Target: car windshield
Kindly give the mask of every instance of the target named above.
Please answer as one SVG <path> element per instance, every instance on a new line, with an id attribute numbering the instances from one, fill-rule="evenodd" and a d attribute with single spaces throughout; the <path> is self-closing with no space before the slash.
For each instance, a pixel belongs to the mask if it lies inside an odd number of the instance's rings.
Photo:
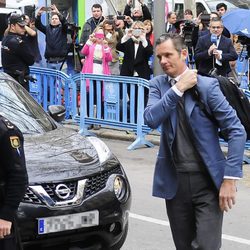
<path id="1" fill-rule="evenodd" d="M 41 133 L 55 129 L 57 127 L 55 122 L 49 117 L 40 105 L 38 105 L 34 99 L 17 83 L 13 81 L 6 79 L 0 79 L 0 114 L 8 119 L 18 127 L 22 132 L 27 134 L 34 133 Z"/>
<path id="2" fill-rule="evenodd" d="M 216 11 L 216 5 L 222 2 L 222 1 L 218 0 L 220 1 L 216 1 L 212 0 L 213 1 L 206 1 L 206 2 L 208 5 L 210 10 L 212 11 Z M 233 9 L 237 9 L 238 7 L 231 3 L 227 1 L 223 1 L 223 3 L 225 3 L 227 6 L 227 11 L 229 11 Z"/>

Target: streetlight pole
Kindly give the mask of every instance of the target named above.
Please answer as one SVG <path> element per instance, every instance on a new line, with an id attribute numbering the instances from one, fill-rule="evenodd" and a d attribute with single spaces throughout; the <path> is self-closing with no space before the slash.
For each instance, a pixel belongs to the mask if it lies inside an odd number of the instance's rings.
<path id="1" fill-rule="evenodd" d="M 161 36 L 164 32 L 165 34 L 165 0 L 155 0 L 154 5 L 154 12 L 153 10 L 154 16 L 154 34 L 155 40 Z M 154 73 L 155 77 L 157 75 L 163 74 L 163 72 L 159 64 L 155 54 L 155 48 L 154 51 Z M 157 1 L 157 5 L 156 3 Z"/>

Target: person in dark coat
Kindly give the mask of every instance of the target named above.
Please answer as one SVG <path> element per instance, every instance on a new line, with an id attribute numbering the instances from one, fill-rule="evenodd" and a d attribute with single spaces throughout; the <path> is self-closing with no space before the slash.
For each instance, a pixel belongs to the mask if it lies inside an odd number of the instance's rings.
<path id="1" fill-rule="evenodd" d="M 21 132 L 17 127 L 4 117 L 0 116 L 0 188 L 0 250 L 19 250 L 21 246 L 17 227 L 15 218 L 18 207 L 25 193 L 28 183 L 28 179 L 25 161 L 25 158 L 23 146 L 23 136 Z"/>
<path id="2" fill-rule="evenodd" d="M 51 12 L 52 12 L 50 24 L 46 25 L 46 26 L 42 24 L 41 19 L 41 15 L 46 12 L 45 8 L 41 7 L 38 12 L 35 22 L 35 27 L 43 33 L 45 34 L 46 46 L 44 57 L 46 58 L 47 62 L 47 67 L 59 70 L 63 62 L 66 58 L 67 54 L 67 30 L 68 24 L 64 16 L 60 13 L 55 5 L 51 5 Z"/>
<path id="3" fill-rule="evenodd" d="M 9 18 L 9 25 L 5 35 L 2 41 L 1 55 L 2 61 L 2 65 L 4 72 L 10 75 L 22 85 L 25 89 L 29 91 L 29 82 L 28 80 L 30 71 L 28 67 L 34 64 L 34 56 L 30 50 L 28 45 L 24 38 L 26 22 L 23 16 L 16 14 L 12 14 Z"/>
<path id="4" fill-rule="evenodd" d="M 120 74 L 122 76 L 131 76 L 143 78 L 148 80 L 150 79 L 151 71 L 149 64 L 149 59 L 153 54 L 153 47 L 148 39 L 146 39 L 146 33 L 144 23 L 137 21 L 132 24 L 131 30 L 130 28 L 117 45 L 117 50 L 124 53 L 123 64 L 122 62 Z M 135 99 L 135 117 L 137 117 L 137 90 L 136 88 Z M 142 103 L 141 105 L 145 105 L 147 101 L 148 96 L 148 92 L 149 91 L 145 90 L 144 95 L 144 104 Z M 130 99 L 130 88 L 128 94 Z M 128 97 L 123 97 L 126 98 Z"/>
<path id="5" fill-rule="evenodd" d="M 220 18 L 213 18 L 210 22 L 210 34 L 199 37 L 195 50 L 195 61 L 199 64 L 198 70 L 203 73 L 209 73 L 211 69 L 216 68 L 218 74 L 226 77 L 231 70 L 229 63 L 231 61 L 237 60 L 238 56 L 232 43 L 232 40 L 222 35 L 223 28 L 223 24 Z M 211 36 L 212 34 L 216 36 L 217 40 L 214 44 L 211 41 Z"/>

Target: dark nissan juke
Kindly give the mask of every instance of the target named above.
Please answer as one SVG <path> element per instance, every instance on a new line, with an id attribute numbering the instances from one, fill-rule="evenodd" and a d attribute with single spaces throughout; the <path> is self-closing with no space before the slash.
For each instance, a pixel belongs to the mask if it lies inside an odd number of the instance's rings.
<path id="1" fill-rule="evenodd" d="M 129 211 L 131 203 L 131 193 L 129 183 L 123 168 L 118 160 L 101 140 L 95 137 L 84 137 L 75 130 L 60 125 L 51 118 L 18 83 L 4 73 L 0 73 L 0 114 L 4 116 L 17 125 L 24 135 L 26 163 L 29 177 L 29 186 L 18 210 L 18 222 L 21 239 L 24 249 L 82 249 L 120 249 L 127 237 Z M 53 116 L 56 117 L 57 113 L 53 109 Z"/>

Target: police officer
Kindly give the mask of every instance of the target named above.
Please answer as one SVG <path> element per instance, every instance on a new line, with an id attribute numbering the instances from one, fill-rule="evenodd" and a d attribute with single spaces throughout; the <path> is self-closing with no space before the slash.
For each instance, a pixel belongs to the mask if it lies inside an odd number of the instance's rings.
<path id="1" fill-rule="evenodd" d="M 28 182 L 23 145 L 23 138 L 22 134 L 19 129 L 4 117 L 0 116 L 0 250 L 17 250 L 21 249 L 21 246 L 17 227 L 16 226 L 15 218 L 17 209 L 25 193 L 27 186 Z"/>
<path id="2" fill-rule="evenodd" d="M 9 24 L 9 30 L 6 36 L 3 37 L 1 50 L 2 64 L 3 70 L 14 78 L 29 91 L 29 86 L 28 77 L 30 72 L 28 67 L 34 64 L 34 57 L 28 45 L 24 40 L 26 22 L 25 21 L 24 16 L 17 14 L 12 14 L 9 18 L 8 22 Z"/>

